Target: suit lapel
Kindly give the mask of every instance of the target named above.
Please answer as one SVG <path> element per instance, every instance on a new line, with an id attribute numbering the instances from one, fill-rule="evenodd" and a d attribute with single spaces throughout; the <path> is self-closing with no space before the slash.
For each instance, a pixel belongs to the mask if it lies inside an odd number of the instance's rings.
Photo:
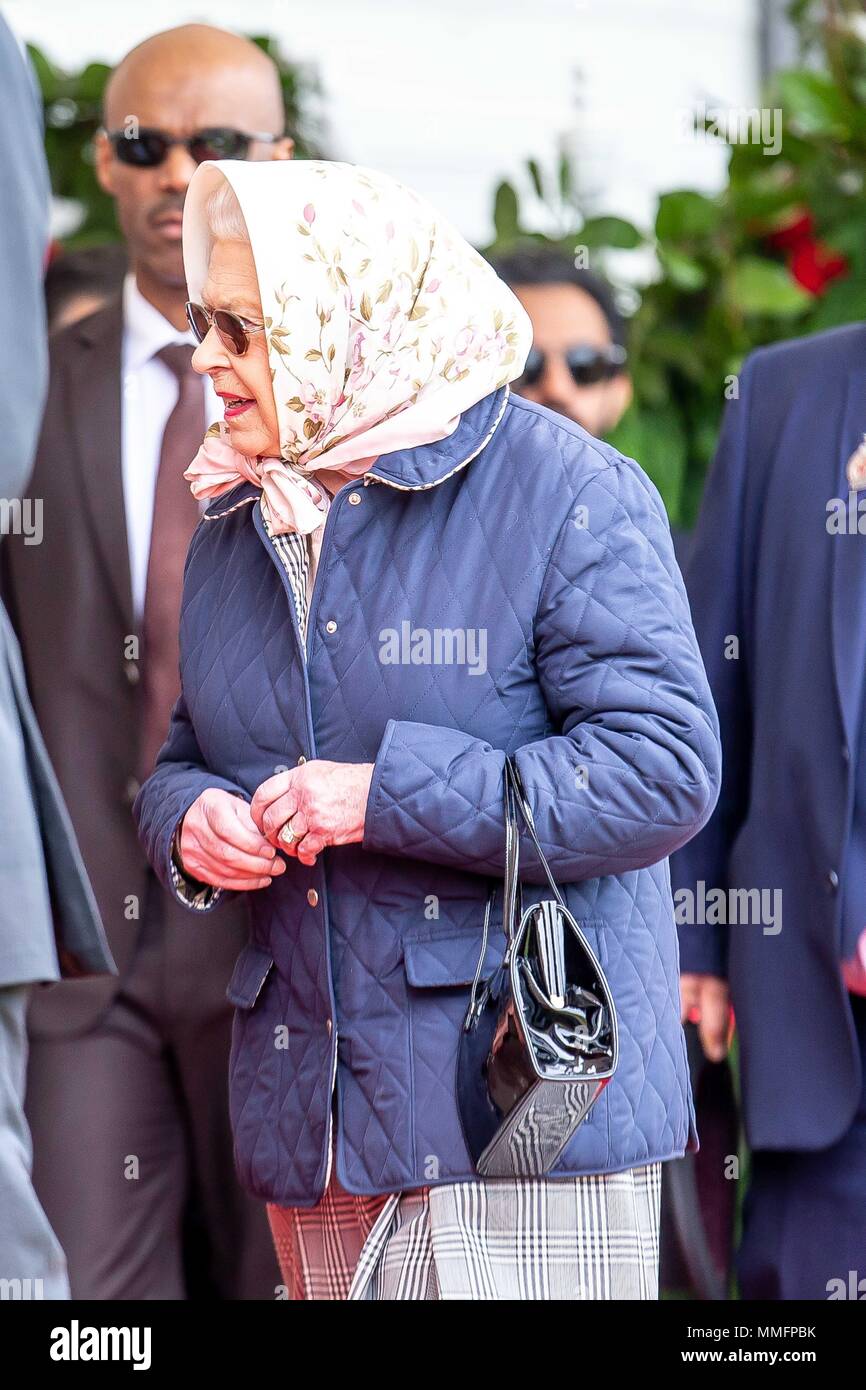
<path id="1" fill-rule="evenodd" d="M 854 752 L 857 744 L 862 689 L 866 665 L 866 489 L 854 494 L 855 502 L 861 502 L 863 534 L 854 531 L 850 523 L 849 488 L 846 472 L 848 459 L 866 435 L 866 368 L 851 371 L 849 376 L 836 479 L 836 496 L 845 500 L 848 530 L 831 538 L 834 552 L 832 610 L 832 634 L 837 690 L 848 747 Z"/>
<path id="2" fill-rule="evenodd" d="M 123 323 L 122 298 L 119 293 L 101 310 L 81 321 L 76 338 L 79 348 L 69 366 L 69 378 L 72 389 L 70 405 L 82 476 L 82 493 L 92 518 L 97 544 L 107 571 L 110 584 L 121 610 L 127 632 L 135 631 L 132 599 L 123 486 L 121 444 L 121 392 Z"/>

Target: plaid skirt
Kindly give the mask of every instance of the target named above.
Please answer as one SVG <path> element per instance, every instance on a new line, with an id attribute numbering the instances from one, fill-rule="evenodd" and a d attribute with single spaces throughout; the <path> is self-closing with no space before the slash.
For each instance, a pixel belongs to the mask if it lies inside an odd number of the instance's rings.
<path id="1" fill-rule="evenodd" d="M 657 1300 L 661 1185 L 661 1162 L 616 1173 L 561 1179 L 467 1181 L 374 1196 L 358 1196 L 344 1191 L 333 1169 L 327 1190 L 314 1208 L 284 1208 L 268 1203 L 268 1214 L 287 1298 L 298 1300 Z"/>

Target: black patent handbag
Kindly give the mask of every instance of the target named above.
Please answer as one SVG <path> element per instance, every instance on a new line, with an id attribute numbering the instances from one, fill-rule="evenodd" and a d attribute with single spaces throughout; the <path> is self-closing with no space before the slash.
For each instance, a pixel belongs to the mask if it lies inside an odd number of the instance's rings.
<path id="1" fill-rule="evenodd" d="M 503 893 L 503 927 L 506 943 L 502 960 L 485 982 L 481 978 L 496 887 L 487 898 L 481 952 L 461 1033 L 457 1065 L 457 1098 L 463 1134 L 478 1174 L 488 1177 L 526 1178 L 547 1175 L 615 1072 L 618 1058 L 617 1018 L 607 978 L 587 939 L 563 901 L 537 837 L 515 763 L 507 757 L 504 780 L 506 842 Z M 525 824 L 554 896 L 524 908 L 519 878 L 519 815 Z"/>

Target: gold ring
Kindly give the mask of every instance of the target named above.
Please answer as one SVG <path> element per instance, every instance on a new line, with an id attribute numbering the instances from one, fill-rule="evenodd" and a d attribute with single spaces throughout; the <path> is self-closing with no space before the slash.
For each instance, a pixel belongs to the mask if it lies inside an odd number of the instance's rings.
<path id="1" fill-rule="evenodd" d="M 297 841 L 298 837 L 292 830 L 288 820 L 279 832 L 278 839 L 289 845 L 293 845 Z"/>

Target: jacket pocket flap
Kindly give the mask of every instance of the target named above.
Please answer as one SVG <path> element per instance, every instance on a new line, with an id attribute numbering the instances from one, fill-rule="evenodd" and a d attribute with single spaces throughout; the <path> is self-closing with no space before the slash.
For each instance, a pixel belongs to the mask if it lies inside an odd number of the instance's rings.
<path id="1" fill-rule="evenodd" d="M 238 1008 L 249 1009 L 253 1007 L 274 963 L 271 953 L 264 948 L 249 943 L 241 952 L 236 962 L 232 976 L 226 991 L 227 999 Z"/>
<path id="2" fill-rule="evenodd" d="M 481 948 L 482 934 L 480 928 L 458 934 L 418 937 L 404 940 L 404 955 L 406 976 L 410 984 L 417 987 L 439 987 L 470 986 L 474 978 Z M 490 932 L 481 977 L 485 980 L 501 961 L 505 950 L 505 937 L 503 932 Z"/>

